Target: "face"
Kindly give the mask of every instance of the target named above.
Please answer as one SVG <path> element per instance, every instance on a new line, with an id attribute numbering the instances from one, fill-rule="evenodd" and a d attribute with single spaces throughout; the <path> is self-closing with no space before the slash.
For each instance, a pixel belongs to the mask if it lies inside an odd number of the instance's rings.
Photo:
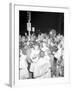
<path id="1" fill-rule="evenodd" d="M 49 34 L 51 38 L 55 37 L 56 35 L 56 31 L 53 29 L 52 29 Z"/>
<path id="2" fill-rule="evenodd" d="M 25 55 L 26 55 L 26 49 L 23 48 L 22 50 L 22 54 Z"/>
<path id="3" fill-rule="evenodd" d="M 45 54 L 42 50 L 40 53 L 40 57 L 44 57 L 45 55 Z"/>
<path id="4" fill-rule="evenodd" d="M 27 49 L 26 51 L 26 55 L 29 57 L 30 57 L 31 51 L 31 49 Z"/>

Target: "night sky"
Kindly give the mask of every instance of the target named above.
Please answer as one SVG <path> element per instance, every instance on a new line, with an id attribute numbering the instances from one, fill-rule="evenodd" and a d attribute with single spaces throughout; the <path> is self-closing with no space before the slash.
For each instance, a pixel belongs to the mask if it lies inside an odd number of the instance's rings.
<path id="1" fill-rule="evenodd" d="M 55 29 L 58 35 L 58 33 L 59 33 L 63 35 L 64 35 L 64 13 L 60 13 L 48 12 L 40 12 L 32 11 L 31 14 L 31 23 L 32 27 L 35 27 L 35 31 L 37 31 L 34 33 L 38 34 L 40 29 L 40 32 L 45 33 L 50 33 L 48 32 L 52 29 Z M 25 33 L 26 31 L 27 33 L 27 28 L 26 30 L 27 26 L 26 24 L 27 22 L 27 11 L 19 11 L 19 33 L 20 35 L 24 35 Z"/>

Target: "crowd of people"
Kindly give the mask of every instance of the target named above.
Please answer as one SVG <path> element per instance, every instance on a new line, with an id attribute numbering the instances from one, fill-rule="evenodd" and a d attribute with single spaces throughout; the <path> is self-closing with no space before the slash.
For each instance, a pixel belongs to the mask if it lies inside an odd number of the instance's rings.
<path id="1" fill-rule="evenodd" d="M 56 34 L 56 31 L 55 30 L 51 30 L 48 34 L 46 33 L 41 33 L 37 35 L 34 34 L 36 33 L 34 33 L 29 36 L 27 34 L 24 36 L 19 36 L 19 73 L 20 79 L 31 79 L 46 78 L 62 77 L 64 77 L 64 36 L 60 34 Z"/>

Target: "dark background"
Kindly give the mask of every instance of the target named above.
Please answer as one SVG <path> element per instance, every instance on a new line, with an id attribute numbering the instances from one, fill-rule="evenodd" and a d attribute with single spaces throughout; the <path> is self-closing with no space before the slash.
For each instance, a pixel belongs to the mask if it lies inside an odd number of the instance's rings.
<path id="1" fill-rule="evenodd" d="M 63 35 L 64 35 L 64 13 L 60 13 L 50 12 L 41 12 L 31 11 L 31 23 L 32 27 L 35 27 L 35 33 L 38 34 L 39 32 L 46 33 L 50 33 L 48 32 L 52 29 L 55 29 L 58 35 L 58 33 L 59 33 Z M 27 20 L 27 11 L 19 11 L 19 33 L 22 37 L 25 33 L 25 32 L 29 33 L 27 31 L 27 24 L 26 26 Z"/>

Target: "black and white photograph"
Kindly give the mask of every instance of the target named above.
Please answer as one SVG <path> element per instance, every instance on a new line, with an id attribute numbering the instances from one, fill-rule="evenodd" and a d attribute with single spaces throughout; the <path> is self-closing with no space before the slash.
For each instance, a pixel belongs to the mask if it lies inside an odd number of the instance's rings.
<path id="1" fill-rule="evenodd" d="M 64 77 L 64 13 L 58 12 L 53 12 L 37 11 L 33 11 L 19 10 L 19 80 L 32 79 L 38 79 L 57 78 Z"/>

